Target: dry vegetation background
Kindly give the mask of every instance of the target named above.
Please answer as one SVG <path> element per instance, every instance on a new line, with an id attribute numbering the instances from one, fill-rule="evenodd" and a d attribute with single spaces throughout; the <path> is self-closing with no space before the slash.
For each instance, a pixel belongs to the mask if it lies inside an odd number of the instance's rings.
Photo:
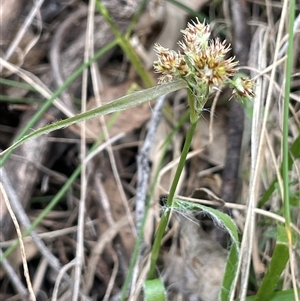
<path id="1" fill-rule="evenodd" d="M 80 295 L 87 300 L 118 300 L 126 277 L 136 238 L 137 192 L 141 192 L 137 171 L 150 162 L 149 187 L 159 169 L 158 179 L 152 195 L 141 249 L 128 300 L 140 300 L 141 282 L 148 269 L 148 256 L 159 216 L 163 211 L 164 197 L 168 192 L 187 129 L 188 119 L 183 119 L 188 109 L 184 90 L 167 96 L 162 114 L 155 115 L 159 122 L 149 151 L 137 157 L 144 145 L 150 119 L 154 114 L 155 101 L 119 113 L 89 120 L 82 127 L 77 124 L 27 142 L 14 151 L 1 169 L 1 181 L 23 231 L 38 217 L 53 199 L 58 198 L 56 203 L 37 226 L 33 235 L 24 239 L 28 268 L 34 291 L 38 300 L 50 300 L 57 293 L 57 300 L 72 300 L 73 286 L 80 283 Z M 79 66 L 101 48 L 114 40 L 114 35 L 98 11 L 93 12 L 94 1 L 74 0 L 63 1 L 51 0 L 39 1 L 2 0 L 0 4 L 1 18 L 0 149 L 8 147 L 37 111 Z M 213 34 L 232 43 L 233 51 L 241 65 L 252 67 L 243 71 L 256 78 L 259 89 L 258 96 L 263 116 L 264 111 L 272 63 L 283 3 L 279 1 L 240 0 L 232 1 L 181 0 L 191 11 L 167 1 L 151 0 L 143 10 L 134 27 L 131 42 L 154 83 L 158 82 L 151 66 L 156 58 L 152 46 L 156 42 L 173 49 L 187 23 L 197 13 L 211 23 Z M 250 178 L 252 104 L 241 105 L 229 99 L 225 87 L 216 101 L 212 99 L 203 113 L 178 190 L 179 195 L 193 198 L 230 213 L 243 233 Z M 201 227 L 185 212 L 175 212 L 164 240 L 159 263 L 160 273 L 168 289 L 169 300 L 215 300 L 221 284 L 223 269 L 227 256 L 228 236 L 207 217 L 200 215 Z M 78 76 L 31 128 L 39 128 L 50 123 L 114 100 L 136 89 L 146 88 L 146 84 L 141 80 L 120 48 L 115 46 L 90 66 L 86 77 Z M 256 191 L 257 201 L 276 176 L 281 163 L 282 111 L 280 94 L 284 81 L 284 62 L 286 36 L 283 35 L 277 71 L 271 92 L 266 142 L 257 157 L 261 158 L 261 172 Z M 253 242 L 252 263 L 248 294 L 254 294 L 265 271 L 274 247 L 275 219 L 258 214 Z M 28 298 L 19 247 L 3 263 L 0 270 L 0 300 L 20 300 Z M 296 31 L 290 109 L 291 114 L 289 132 L 291 144 L 299 137 L 300 120 L 300 28 L 299 16 Z M 140 1 L 113 1 L 103 1 L 120 31 L 125 32 L 139 7 Z M 5 205 L 2 190 L 0 208 L 0 237 L 2 253 L 8 248 L 16 237 L 16 231 Z M 294 163 L 291 173 L 291 192 L 293 204 L 292 221 L 299 228 L 299 180 L 300 168 L 298 159 Z M 61 189 L 81 163 L 85 144 L 89 148 L 96 141 L 100 142 L 99 152 L 86 165 L 86 169 L 76 176 L 68 189 L 58 196 Z M 260 209 L 282 216 L 282 197 L 277 189 Z M 299 240 L 295 247 L 294 276 L 299 287 Z M 287 268 L 282 279 L 284 289 L 292 287 L 291 270 Z M 74 258 L 83 260 L 82 270 L 77 268 Z M 164 157 L 161 163 L 165 141 L 170 141 Z"/>

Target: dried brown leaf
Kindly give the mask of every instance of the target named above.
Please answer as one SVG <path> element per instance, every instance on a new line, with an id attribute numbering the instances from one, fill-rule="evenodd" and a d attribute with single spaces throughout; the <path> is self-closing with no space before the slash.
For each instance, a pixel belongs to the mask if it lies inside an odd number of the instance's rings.
<path id="1" fill-rule="evenodd" d="M 189 218 L 183 218 L 182 221 L 181 235 L 184 245 L 184 257 L 186 265 L 191 271 L 196 280 L 197 285 L 194 292 L 205 301 L 214 301 L 218 299 L 218 295 L 221 288 L 224 270 L 228 252 L 217 243 L 209 238 L 198 224 L 198 223 Z"/>

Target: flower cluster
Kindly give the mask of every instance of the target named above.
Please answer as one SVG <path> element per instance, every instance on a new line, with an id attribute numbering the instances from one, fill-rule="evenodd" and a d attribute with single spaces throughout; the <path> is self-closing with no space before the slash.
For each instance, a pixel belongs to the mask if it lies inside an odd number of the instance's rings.
<path id="1" fill-rule="evenodd" d="M 200 23 L 197 18 L 197 22 L 188 23 L 188 27 L 182 31 L 185 40 L 178 42 L 183 53 L 165 48 L 158 44 L 155 45 L 154 49 L 158 56 L 158 60 L 154 62 L 154 70 L 162 75 L 159 80 L 165 82 L 180 78 L 186 81 L 191 89 L 202 98 L 207 98 L 210 93 L 215 89 L 219 89 L 222 85 L 230 83 L 233 88 L 233 95 L 243 100 L 254 96 L 253 87 L 253 83 L 250 79 L 243 77 L 239 77 L 235 80 L 231 80 L 238 70 L 237 66 L 238 64 L 234 57 L 226 58 L 227 54 L 230 50 L 230 45 L 226 45 L 226 41 L 220 41 L 218 38 L 214 40 L 210 39 L 210 29 L 209 25 Z M 207 94 L 201 96 L 203 93 Z"/>
<path id="2" fill-rule="evenodd" d="M 253 98 L 255 95 L 253 90 L 254 84 L 249 78 L 245 77 L 237 77 L 236 80 L 232 81 L 230 83 L 233 89 L 232 90 L 232 96 L 237 98 L 241 100 L 242 101 Z"/>

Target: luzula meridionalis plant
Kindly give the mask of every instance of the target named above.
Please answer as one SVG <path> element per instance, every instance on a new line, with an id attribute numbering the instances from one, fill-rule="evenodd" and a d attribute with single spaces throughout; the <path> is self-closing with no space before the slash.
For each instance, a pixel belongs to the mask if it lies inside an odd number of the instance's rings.
<path id="1" fill-rule="evenodd" d="M 232 96 L 242 101 L 253 97 L 253 82 L 249 79 L 245 77 L 237 77 L 233 79 L 238 70 L 237 66 L 238 64 L 234 57 L 225 58 L 230 49 L 230 44 L 226 44 L 226 40 L 222 41 L 218 38 L 214 39 L 210 39 L 210 29 L 209 25 L 200 23 L 197 18 L 197 22 L 188 23 L 188 27 L 181 31 L 184 36 L 184 41 L 179 41 L 178 44 L 184 53 L 178 52 L 170 50 L 158 44 L 155 45 L 155 51 L 158 56 L 158 60 L 154 62 L 154 67 L 155 71 L 162 74 L 159 80 L 161 82 L 169 81 L 180 78 L 186 81 L 190 90 L 193 94 L 195 100 L 191 109 L 196 111 L 198 114 L 201 113 L 202 109 L 210 94 L 228 83 L 232 88 Z"/>
<path id="2" fill-rule="evenodd" d="M 158 56 L 158 60 L 154 62 L 154 68 L 156 72 L 162 74 L 159 79 L 160 83 L 172 81 L 176 79 L 182 79 L 188 84 L 188 98 L 190 109 L 190 118 L 191 124 L 188 132 L 174 179 L 171 186 L 166 205 L 167 209 L 174 205 L 174 198 L 176 187 L 186 159 L 189 150 L 196 125 L 204 106 L 210 95 L 224 86 L 229 85 L 232 89 L 232 95 L 231 97 L 243 102 L 253 98 L 254 94 L 253 90 L 254 84 L 249 78 L 237 76 L 238 64 L 234 57 L 226 57 L 231 48 L 230 45 L 218 38 L 214 39 L 210 39 L 210 29 L 209 25 L 202 23 L 197 18 L 196 22 L 189 23 L 187 28 L 181 31 L 185 39 L 178 43 L 183 52 L 170 50 L 158 44 L 155 45 L 155 51 Z M 148 279 L 155 279 L 155 267 L 162 238 L 170 216 L 171 210 L 167 210 L 162 216 L 157 230 L 152 250 L 150 269 Z"/>

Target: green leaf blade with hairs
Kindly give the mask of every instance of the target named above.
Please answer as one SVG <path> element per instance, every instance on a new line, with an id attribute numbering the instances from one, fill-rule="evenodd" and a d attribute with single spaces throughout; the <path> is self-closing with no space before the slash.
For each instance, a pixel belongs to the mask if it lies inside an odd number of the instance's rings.
<path id="1" fill-rule="evenodd" d="M 174 207 L 177 208 L 189 211 L 194 211 L 199 209 L 207 214 L 212 218 L 215 223 L 225 229 L 229 234 L 231 238 L 232 243 L 226 263 L 223 279 L 222 287 L 220 292 L 219 299 L 221 301 L 225 301 L 229 300 L 230 293 L 232 288 L 232 284 L 236 276 L 236 268 L 238 261 L 239 253 L 240 249 L 239 242 L 238 229 L 231 217 L 224 213 L 216 209 L 199 204 L 180 200 L 174 198 Z"/>
<path id="2" fill-rule="evenodd" d="M 95 117 L 104 115 L 120 111 L 136 106 L 154 99 L 158 97 L 187 87 L 186 81 L 181 80 L 177 80 L 172 82 L 164 84 L 151 88 L 133 93 L 122 97 L 114 101 L 104 105 L 100 107 L 95 108 L 72 117 L 64 119 L 48 125 L 33 132 L 25 136 L 21 139 L 17 141 L 7 149 L 0 153 L 0 156 L 2 156 L 7 152 L 13 150 L 25 142 L 31 139 L 36 138 L 42 135 L 47 134 L 56 130 L 61 129 L 76 123 L 94 118 Z"/>

